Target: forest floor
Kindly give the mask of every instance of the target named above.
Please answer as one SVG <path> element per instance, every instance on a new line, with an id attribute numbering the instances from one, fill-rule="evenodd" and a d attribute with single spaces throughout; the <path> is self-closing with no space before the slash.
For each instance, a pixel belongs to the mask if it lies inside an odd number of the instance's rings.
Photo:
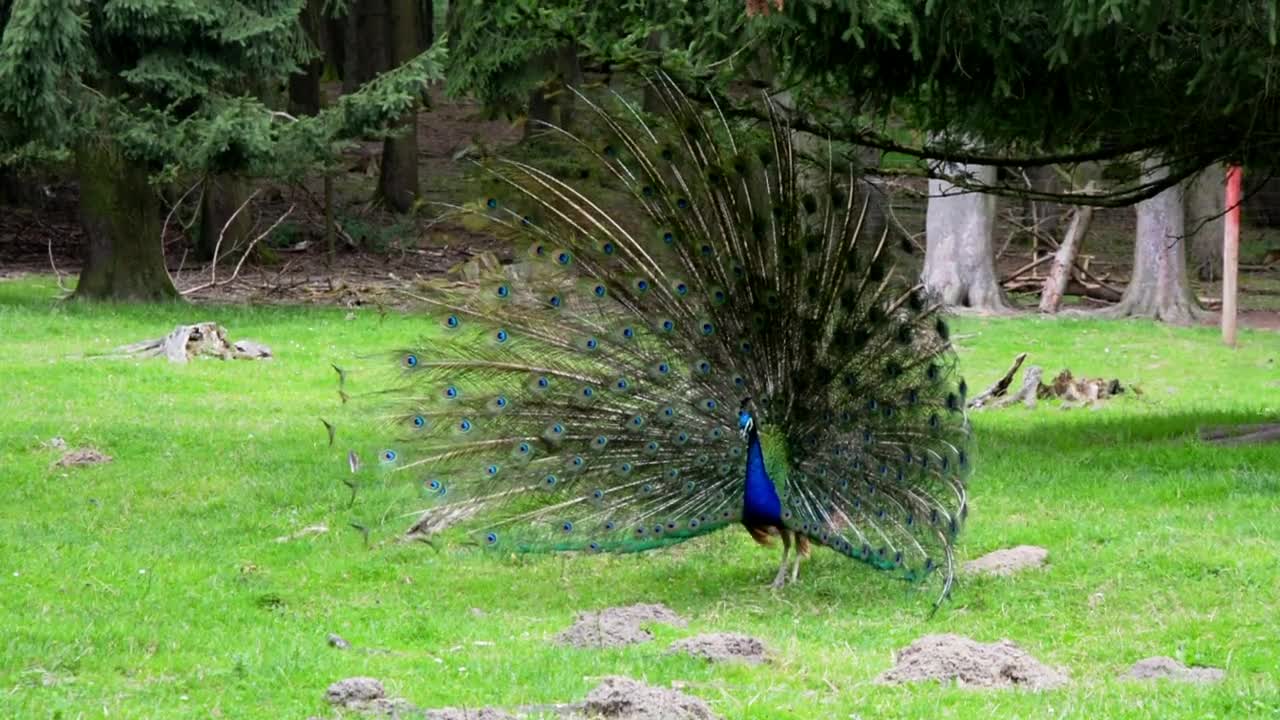
<path id="1" fill-rule="evenodd" d="M 1273 421 L 1280 412 L 1280 345 L 1272 332 L 1244 330 L 1237 350 L 1224 348 L 1213 329 L 1059 318 L 959 319 L 953 334 L 971 387 L 984 388 L 1023 350 L 1050 375 L 1063 368 L 1140 387 L 1094 410 L 1061 410 L 1052 403 L 972 414 L 979 445 L 970 519 L 958 545 L 962 561 L 1023 543 L 1048 549 L 1048 567 L 1002 578 L 963 577 L 950 600 L 930 618 L 935 587 L 910 593 L 902 584 L 818 548 L 794 587 L 767 591 L 778 558 L 735 530 L 635 557 L 538 557 L 504 560 L 392 541 L 406 529 L 418 489 L 395 474 L 354 494 L 345 486 L 347 442 L 371 446 L 378 438 L 340 428 L 341 446 L 329 447 L 320 419 L 340 412 L 332 363 L 403 343 L 424 331 L 420 319 L 371 307 L 101 306 L 62 303 L 51 276 L 0 280 L 0 716 L 23 718 L 332 718 L 325 688 L 341 678 L 369 675 L 418 707 L 500 707 L 577 701 L 608 675 L 624 675 L 703 698 L 723 718 L 1242 718 L 1280 715 L 1280 629 L 1273 602 L 1280 594 L 1280 466 L 1276 446 L 1216 447 L 1196 439 L 1201 425 Z M 953 632 L 986 643 L 1006 638 L 1070 679 L 1054 690 L 966 690 L 929 683 L 887 686 L 874 681 L 894 663 L 894 654 L 924 635 Z M 275 350 L 272 361 L 168 361 L 81 358 L 206 318 Z M 654 625 L 654 640 L 612 649 L 564 648 L 552 641 L 580 612 L 633 603 L 663 603 L 689 621 L 687 627 Z M 763 664 L 715 664 L 665 652 L 670 642 L 702 632 L 741 632 L 763 640 L 772 660 Z M 1153 655 L 1224 669 L 1225 680 L 1207 684 L 1147 683 L 1120 678 L 1137 661 Z M 72 449 L 95 449 L 111 460 L 68 467 L 57 464 Z M 330 632 L 350 642 L 349 650 L 329 646 Z"/>
<path id="2" fill-rule="evenodd" d="M 412 216 L 396 216 L 372 200 L 377 183 L 380 143 L 358 143 L 344 155 L 343 171 L 335 175 L 335 216 L 340 230 L 336 257 L 330 258 L 325 249 L 322 181 L 315 178 L 297 185 L 259 184 L 260 193 L 247 209 L 259 232 L 288 212 L 289 216 L 257 247 L 261 251 L 233 282 L 226 282 L 233 263 L 225 263 L 219 274 L 224 282 L 188 296 L 200 302 L 335 305 L 350 307 L 396 305 L 395 290 L 416 279 L 438 275 L 481 253 L 494 253 L 502 262 L 512 257 L 509 248 L 485 234 L 439 218 L 443 203 L 456 204 L 481 198 L 472 160 L 486 152 L 499 150 L 545 164 L 566 162 L 554 148 L 548 153 L 518 145 L 523 135 L 522 121 L 487 117 L 473 100 L 448 98 L 438 89 L 432 93 L 432 107 L 420 113 L 418 132 L 422 205 Z M 78 191 L 75 183 L 50 178 L 31 193 L 38 201 L 0 213 L 0 278 L 59 272 L 69 284 L 78 272 L 82 233 L 77 219 Z M 1240 325 L 1280 330 L 1280 232 L 1247 222 L 1242 230 L 1242 262 L 1250 267 L 1241 273 Z M 1093 271 L 1114 286 L 1123 288 L 1131 263 L 1134 211 L 1130 208 L 1099 210 L 1081 253 L 1091 257 Z M 211 268 L 190 259 L 190 234 L 178 226 L 193 216 L 194 208 L 184 207 L 170 225 L 165 242 L 168 268 L 180 291 L 208 284 Z M 1026 264 L 1031 255 L 1025 235 L 1018 230 L 1014 207 L 1004 199 L 997 201 L 998 272 L 1005 278 Z M 925 207 L 921 196 L 923 181 L 899 179 L 890 197 L 895 224 L 923 247 Z M 1221 282 L 1192 282 L 1196 294 L 1207 301 L 1221 297 Z M 1025 293 L 1011 298 L 1019 306 L 1033 307 L 1039 296 Z M 1079 308 L 1099 305 L 1068 296 L 1065 304 Z M 1204 324 L 1215 324 L 1218 316 L 1210 311 Z"/>

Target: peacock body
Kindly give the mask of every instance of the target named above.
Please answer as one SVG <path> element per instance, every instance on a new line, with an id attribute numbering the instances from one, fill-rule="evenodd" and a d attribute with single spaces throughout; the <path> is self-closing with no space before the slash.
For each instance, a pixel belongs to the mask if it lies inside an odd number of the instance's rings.
<path id="1" fill-rule="evenodd" d="M 914 580 L 941 568 L 950 587 L 954 540 L 966 515 L 969 428 L 946 321 L 895 260 L 897 249 L 872 221 L 857 171 L 828 162 L 822 172 L 804 175 L 790 133 L 777 117 L 758 143 L 696 107 L 667 79 L 654 82 L 668 112 L 662 124 L 628 108 L 616 115 L 582 97 L 596 112 L 608 138 L 589 142 L 559 130 L 593 165 L 550 170 L 507 158 L 491 167 L 498 193 L 457 210 L 521 244 L 528 259 L 491 278 L 428 288 L 417 294 L 439 326 L 421 345 L 396 352 L 394 378 L 371 394 L 394 431 L 377 465 L 413 479 L 426 499 L 413 531 L 430 537 L 454 528 L 480 547 L 510 552 L 635 552 L 668 546 L 733 525 L 743 525 L 763 544 L 780 535 L 785 551 L 774 585 L 786 582 L 788 553 L 795 548 L 791 580 L 812 543 Z"/>

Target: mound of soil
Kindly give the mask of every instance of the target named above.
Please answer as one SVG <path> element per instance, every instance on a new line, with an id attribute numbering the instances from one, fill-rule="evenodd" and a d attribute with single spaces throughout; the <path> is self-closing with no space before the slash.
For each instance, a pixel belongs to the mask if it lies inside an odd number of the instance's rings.
<path id="1" fill-rule="evenodd" d="M 686 627 L 688 622 L 663 604 L 637 604 L 629 606 L 610 608 L 597 612 L 580 612 L 573 625 L 556 636 L 555 640 L 557 644 L 575 647 L 618 647 L 652 640 L 653 636 L 641 626 L 646 623 L 661 623 L 679 627 Z"/>
<path id="2" fill-rule="evenodd" d="M 381 682 L 373 678 L 367 677 L 353 677 L 338 681 L 330 685 L 326 691 L 326 701 L 334 705 L 348 707 L 354 704 L 367 703 L 374 700 L 385 698 L 387 693 Z"/>
<path id="3" fill-rule="evenodd" d="M 719 716 L 715 715 L 703 700 L 674 690 L 650 686 L 627 677 L 609 676 L 588 694 L 581 708 L 587 718 L 607 718 L 613 720 L 717 720 Z"/>
<path id="4" fill-rule="evenodd" d="M 892 684 L 932 680 L 943 681 L 955 681 L 962 686 L 977 688 L 1019 687 L 1037 691 L 1058 687 L 1069 681 L 1064 674 L 1044 665 L 1009 640 L 988 644 L 980 643 L 966 637 L 950 634 L 923 636 L 897 654 L 895 667 L 880 676 L 878 682 Z"/>
<path id="5" fill-rule="evenodd" d="M 755 664 L 766 662 L 767 648 L 761 640 L 750 636 L 733 633 L 712 633 L 679 640 L 669 646 L 668 653 L 683 653 L 714 662 L 737 661 Z"/>
<path id="6" fill-rule="evenodd" d="M 1188 667 L 1173 658 L 1157 656 L 1143 659 L 1134 664 L 1124 677 L 1134 680 L 1154 680 L 1165 679 L 1180 682 L 1203 683 L 1221 682 L 1225 677 L 1225 671 L 1219 668 L 1207 667 Z"/>
<path id="7" fill-rule="evenodd" d="M 994 551 L 964 564 L 963 571 L 970 573 L 997 576 L 1008 576 L 1023 570 L 1043 567 L 1047 562 L 1048 551 L 1042 547 L 1026 545 L 1021 545 L 1016 547 Z"/>
<path id="8" fill-rule="evenodd" d="M 89 447 L 69 450 L 54 464 L 59 467 L 66 467 L 94 465 L 112 462 L 112 457 L 94 448 Z"/>

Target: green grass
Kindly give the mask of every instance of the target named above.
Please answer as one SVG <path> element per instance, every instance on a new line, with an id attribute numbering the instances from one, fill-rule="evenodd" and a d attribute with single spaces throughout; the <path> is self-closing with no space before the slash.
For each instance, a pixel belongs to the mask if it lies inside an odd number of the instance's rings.
<path id="1" fill-rule="evenodd" d="M 349 521 L 373 524 L 375 542 L 404 529 L 395 487 L 369 488 L 348 510 L 341 449 L 329 449 L 318 418 L 337 412 L 331 361 L 405 342 L 424 328 L 422 319 L 364 311 L 269 308 L 94 307 L 56 304 L 51 282 L 28 279 L 0 285 L 0 716 L 23 718 L 296 718 L 330 714 L 321 697 L 330 681 L 369 674 L 420 706 L 497 705 L 577 700 L 604 674 L 626 674 L 663 686 L 679 679 L 727 718 L 1237 718 L 1280 716 L 1280 451 L 1275 447 L 1209 449 L 1194 439 L 1197 425 L 1275 417 L 1280 408 L 1280 335 L 1246 331 L 1237 351 L 1220 347 L 1215 330 L 1038 318 L 957 322 L 964 365 L 973 387 L 984 387 L 1022 349 L 1050 373 L 1062 368 L 1139 383 L 1143 396 L 1118 400 L 1101 410 L 1013 409 L 974 416 L 980 446 L 971 517 L 959 551 L 966 558 L 1023 542 L 1050 548 L 1051 568 L 1010 579 L 965 581 L 939 613 L 928 618 L 932 595 L 906 593 L 903 585 L 821 550 L 803 570 L 802 584 L 775 594 L 764 589 L 778 560 L 735 529 L 664 552 L 632 557 L 495 559 L 400 544 L 366 546 Z M 1069 688 L 1040 694 L 873 685 L 895 651 L 925 633 L 956 632 L 987 642 L 1007 637 L 1074 678 Z M 85 360 L 70 357 L 162 334 L 178 322 L 221 321 L 236 338 L 258 339 L 277 351 L 272 363 Z M 664 602 L 691 619 L 689 631 L 658 627 L 656 642 L 619 650 L 567 651 L 547 642 L 581 610 L 633 602 Z M 665 644 L 684 634 L 710 630 L 752 633 L 776 649 L 778 662 L 761 667 L 721 667 L 664 655 Z M 1227 668 L 1227 681 L 1215 686 L 1136 685 L 1115 679 L 1133 661 L 1154 654 Z M 40 445 L 54 436 L 107 451 L 115 462 L 91 468 L 55 469 L 56 452 Z M 332 531 L 289 543 L 274 539 L 320 522 Z M 340 633 L 358 648 L 344 652 L 326 647 L 326 633 Z"/>

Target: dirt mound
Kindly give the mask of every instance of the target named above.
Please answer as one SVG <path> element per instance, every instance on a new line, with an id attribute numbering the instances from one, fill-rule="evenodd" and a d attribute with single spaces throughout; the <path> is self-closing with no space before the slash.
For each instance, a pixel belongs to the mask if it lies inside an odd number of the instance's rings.
<path id="1" fill-rule="evenodd" d="M 949 634 L 925 636 L 917 640 L 897 654 L 895 667 L 880 676 L 877 682 L 893 684 L 930 680 L 957 681 L 960 685 L 978 688 L 1020 687 L 1032 690 L 1052 689 L 1068 682 L 1064 674 L 1043 664 L 1008 640 L 987 644 L 980 643 L 965 637 Z"/>
<path id="2" fill-rule="evenodd" d="M 66 467 L 94 465 L 112 462 L 112 457 L 94 448 L 88 447 L 69 450 L 54 464 L 59 467 Z"/>
<path id="3" fill-rule="evenodd" d="M 1158 656 L 1142 659 L 1134 664 L 1124 677 L 1134 680 L 1151 680 L 1166 679 L 1179 682 L 1206 683 L 1221 682 L 1225 676 L 1225 670 L 1211 667 L 1187 667 L 1173 658 Z"/>
<path id="4" fill-rule="evenodd" d="M 715 715 L 703 700 L 669 689 L 650 686 L 627 677 L 609 676 L 588 694 L 582 707 L 583 712 L 587 718 L 607 718 L 613 720 L 717 720 L 719 716 Z"/>
<path id="5" fill-rule="evenodd" d="M 1008 576 L 1023 570 L 1043 567 L 1047 562 L 1048 551 L 1042 547 L 1026 545 L 1021 545 L 1016 547 L 994 551 L 964 564 L 963 570 L 968 573 L 998 576 Z"/>
<path id="6" fill-rule="evenodd" d="M 736 633 L 711 633 L 675 641 L 668 649 L 668 653 L 683 653 L 715 662 L 738 661 L 756 664 L 765 662 L 767 649 L 763 642 L 756 638 Z"/>
<path id="7" fill-rule="evenodd" d="M 637 604 L 629 606 L 610 608 L 597 612 L 580 612 L 573 625 L 556 636 L 555 640 L 558 644 L 576 647 L 617 647 L 649 641 L 654 636 L 640 626 L 645 623 L 661 623 L 684 628 L 688 622 L 663 604 Z"/>

